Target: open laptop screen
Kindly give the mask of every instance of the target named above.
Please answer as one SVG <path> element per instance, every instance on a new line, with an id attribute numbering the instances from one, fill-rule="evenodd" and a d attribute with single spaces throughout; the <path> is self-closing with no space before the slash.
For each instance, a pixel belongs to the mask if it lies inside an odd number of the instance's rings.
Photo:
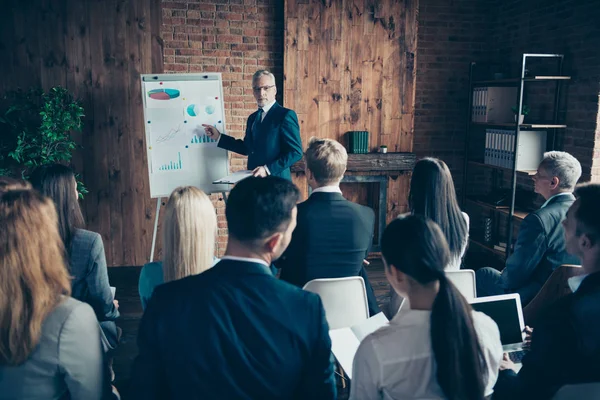
<path id="1" fill-rule="evenodd" d="M 503 295 L 477 298 L 471 301 L 471 305 L 473 309 L 484 313 L 494 320 L 498 326 L 501 338 L 501 342 L 503 346 L 518 344 L 522 343 L 524 338 L 523 333 L 524 325 L 521 307 L 520 298 L 518 294 Z"/>

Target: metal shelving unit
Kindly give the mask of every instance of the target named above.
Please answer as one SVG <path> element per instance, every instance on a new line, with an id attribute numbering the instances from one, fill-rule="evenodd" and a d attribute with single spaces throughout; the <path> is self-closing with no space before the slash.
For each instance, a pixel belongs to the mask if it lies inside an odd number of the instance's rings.
<path id="1" fill-rule="evenodd" d="M 547 150 L 555 149 L 555 142 L 556 130 L 568 128 L 565 124 L 559 123 L 558 118 L 560 96 L 562 84 L 569 81 L 572 77 L 563 75 L 564 54 L 535 54 L 525 53 L 522 57 L 521 74 L 519 78 L 491 80 L 474 80 L 476 63 L 472 62 L 470 68 L 469 103 L 467 115 L 467 123 L 465 149 L 464 180 L 463 189 L 468 186 L 469 166 L 483 166 L 499 170 L 503 170 L 510 173 L 512 177 L 510 188 L 510 203 L 508 208 L 500 213 L 508 215 L 507 232 L 507 247 L 505 257 L 509 257 L 513 250 L 513 224 L 515 219 L 522 219 L 527 214 L 515 210 L 515 200 L 518 174 L 534 175 L 536 171 L 517 171 L 519 138 L 520 130 L 530 130 L 541 129 L 548 130 L 551 138 L 547 143 Z M 518 111 L 517 115 L 521 115 L 523 108 L 524 89 L 526 84 L 533 84 L 537 82 L 555 82 L 553 112 L 552 121 L 536 123 L 519 124 L 518 121 L 514 123 L 491 123 L 473 122 L 471 111 L 474 88 L 484 86 L 518 86 L 518 95 L 515 105 Z M 513 128 L 516 133 L 513 150 L 514 156 L 512 168 L 507 168 L 486 164 L 470 159 L 469 146 L 472 129 L 486 127 L 500 127 Z M 558 61 L 557 71 L 556 75 L 548 75 L 526 76 L 527 63 L 533 59 L 553 58 Z M 468 199 L 465 188 L 462 198 L 464 204 L 468 201 L 472 204 L 489 208 L 493 206 Z M 479 248 L 490 247 L 475 240 L 470 241 Z"/>

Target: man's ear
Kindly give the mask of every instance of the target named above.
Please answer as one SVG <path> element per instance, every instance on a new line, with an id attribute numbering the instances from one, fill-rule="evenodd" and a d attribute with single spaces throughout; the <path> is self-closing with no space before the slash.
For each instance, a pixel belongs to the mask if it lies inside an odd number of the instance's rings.
<path id="1" fill-rule="evenodd" d="M 582 233 L 579 238 L 579 244 L 582 249 L 588 250 L 592 248 L 596 243 L 591 239 L 587 233 Z"/>
<path id="2" fill-rule="evenodd" d="M 558 177 L 554 176 L 551 181 L 551 186 L 552 190 L 557 189 L 560 183 L 560 179 Z"/>
<path id="3" fill-rule="evenodd" d="M 284 235 L 280 232 L 278 232 L 269 237 L 265 242 L 265 245 L 266 249 L 269 253 L 273 253 L 281 241 Z"/>

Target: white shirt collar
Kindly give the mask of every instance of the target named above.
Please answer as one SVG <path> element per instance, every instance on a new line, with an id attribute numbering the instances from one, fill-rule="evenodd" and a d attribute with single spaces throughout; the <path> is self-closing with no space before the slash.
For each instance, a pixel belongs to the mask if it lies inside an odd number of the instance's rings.
<path id="1" fill-rule="evenodd" d="M 265 117 L 268 112 L 272 107 L 275 103 L 276 102 L 274 99 L 271 103 L 267 104 L 263 107 L 262 108 L 263 111 L 261 123 L 263 119 L 264 120 Z M 260 106 L 259 108 L 261 108 Z"/>
<path id="2" fill-rule="evenodd" d="M 568 279 L 568 284 L 572 292 L 575 293 L 579 288 L 584 279 L 589 275 L 587 274 L 582 274 L 584 275 L 575 276 Z"/>
<path id="3" fill-rule="evenodd" d="M 268 263 L 265 261 L 261 259 L 232 256 L 225 256 L 221 257 L 221 260 L 228 260 L 246 262 L 254 263 L 258 263 L 267 266 L 265 267 L 270 267 Z"/>
<path id="4" fill-rule="evenodd" d="M 342 194 L 341 190 L 338 185 L 332 185 L 328 186 L 324 186 L 314 189 L 311 194 L 320 192 L 323 193 L 337 193 Z"/>
<path id="5" fill-rule="evenodd" d="M 573 193 L 569 192 L 560 192 L 562 193 L 558 193 L 552 196 L 548 199 L 547 198 L 546 202 L 540 207 L 543 208 L 549 204 L 551 200 L 555 198 L 556 197 L 563 195 L 570 195 Z"/>

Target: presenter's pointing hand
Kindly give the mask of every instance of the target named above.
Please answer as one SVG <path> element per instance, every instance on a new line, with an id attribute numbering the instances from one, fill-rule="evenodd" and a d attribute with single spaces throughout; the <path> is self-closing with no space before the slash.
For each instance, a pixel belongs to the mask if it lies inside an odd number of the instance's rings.
<path id="1" fill-rule="evenodd" d="M 207 136 L 216 141 L 218 141 L 221 134 L 217 128 L 211 125 L 206 124 L 202 124 L 203 127 Z"/>

